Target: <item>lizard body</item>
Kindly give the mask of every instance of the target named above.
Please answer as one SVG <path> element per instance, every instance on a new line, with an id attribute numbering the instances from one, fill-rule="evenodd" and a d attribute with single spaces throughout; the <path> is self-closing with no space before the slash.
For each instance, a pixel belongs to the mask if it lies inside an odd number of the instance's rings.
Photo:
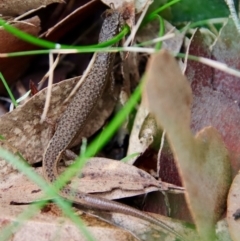
<path id="1" fill-rule="evenodd" d="M 76 93 L 74 97 L 61 117 L 54 135 L 49 143 L 43 158 L 43 172 L 46 180 L 51 183 L 55 181 L 58 175 L 57 169 L 57 165 L 62 153 L 69 145 L 76 135 L 84 126 L 95 106 L 98 100 L 101 96 L 106 86 L 112 70 L 114 58 L 114 53 L 97 53 L 95 61 L 84 82 Z M 175 235 L 183 239 L 179 234 L 164 223 L 147 214 L 129 206 L 109 200 L 74 190 L 68 186 L 66 186 L 60 190 L 60 195 L 67 199 L 91 209 L 96 209 L 104 211 L 112 211 L 129 215 L 145 220 L 159 226 Z M 120 15 L 116 10 L 109 13 L 104 21 L 99 38 L 99 42 L 104 42 L 114 37 L 119 30 L 120 20 Z"/>

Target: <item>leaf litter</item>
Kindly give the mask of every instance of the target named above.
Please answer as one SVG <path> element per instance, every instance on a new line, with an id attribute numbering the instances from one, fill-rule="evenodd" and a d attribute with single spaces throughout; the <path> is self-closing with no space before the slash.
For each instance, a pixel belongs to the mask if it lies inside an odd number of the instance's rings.
<path id="1" fill-rule="evenodd" d="M 174 89 L 168 92 L 173 92 L 170 96 L 175 102 L 176 113 L 172 113 L 168 109 L 164 115 L 167 120 L 164 124 L 164 128 L 167 132 L 168 140 L 173 150 L 184 185 L 187 189 L 187 197 L 190 208 L 199 232 L 202 237 L 213 237 L 213 233 L 214 225 L 220 217 L 224 210 L 227 192 L 231 178 L 228 154 L 224 145 L 225 144 L 230 154 L 231 165 L 234 175 L 239 169 L 238 132 L 233 133 L 238 129 L 238 96 L 238 80 L 222 72 L 204 66 L 195 62 L 189 61 L 186 74 L 191 85 L 193 94 L 192 123 L 191 124 L 192 129 L 196 134 L 194 138 L 189 130 L 190 122 L 190 94 L 186 85 L 175 93 Z M 201 52 L 192 51 L 190 54 L 208 57 L 224 62 L 234 67 L 239 68 L 236 60 L 238 51 L 232 47 L 237 47 L 237 43 L 231 43 L 235 38 L 234 28 L 230 20 L 222 30 L 218 40 L 213 47 L 212 53 L 208 51 L 208 47 L 205 48 L 199 32 L 195 35 L 191 44 L 192 46 L 197 40 L 196 50 Z M 48 142 L 52 131 L 48 124 L 47 128 L 48 133 L 41 136 L 42 140 Z M 209 161 L 186 164 L 189 159 L 204 160 L 212 159 Z M 178 92 L 186 94 L 184 98 L 179 97 Z M 172 122 L 178 120 L 180 115 L 182 117 L 177 125 Z M 211 127 L 205 127 L 210 125 L 213 126 L 220 132 L 220 136 L 215 129 Z M 217 169 L 215 173 L 209 172 L 209 165 L 211 170 Z M 39 143 L 39 150 L 43 148 L 43 143 Z M 32 116 L 34 121 L 39 114 L 35 112 L 36 116 Z M 41 157 L 40 152 L 36 159 L 40 161 Z M 171 126 L 172 130 L 165 128 L 165 125 Z M 29 133 L 34 132 L 34 129 L 29 128 Z M 173 115 L 176 119 L 166 118 Z M 31 161 L 33 157 L 31 154 L 28 159 Z M 202 209 L 207 206 L 206 210 L 202 213 Z M 37 102 L 37 109 L 41 109 L 41 105 L 39 107 Z M 165 103 L 171 102 L 168 98 Z M 40 133 L 45 130 L 40 128 Z M 54 123 L 58 117 L 54 117 Z M 176 100 L 177 96 L 178 97 L 182 100 Z M 219 180 L 218 175 L 223 179 Z M 207 54 L 202 55 L 202 51 Z M 220 81 L 220 79 L 225 79 L 225 81 Z M 199 200 L 204 200 L 201 204 Z M 212 213 L 214 209 L 217 213 Z M 205 224 L 203 219 L 207 219 Z M 181 45 L 179 40 L 177 44 Z M 15 118 L 21 118 L 16 115 Z M 216 163 L 219 164 L 216 169 Z M 191 159 L 192 156 L 196 157 Z"/>

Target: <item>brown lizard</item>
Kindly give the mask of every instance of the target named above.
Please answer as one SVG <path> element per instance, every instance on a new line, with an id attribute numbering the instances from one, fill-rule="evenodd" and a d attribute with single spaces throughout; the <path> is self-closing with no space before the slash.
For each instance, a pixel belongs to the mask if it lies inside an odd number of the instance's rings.
<path id="1" fill-rule="evenodd" d="M 43 169 L 44 177 L 51 183 L 55 181 L 58 175 L 57 168 L 57 164 L 64 150 L 66 150 L 74 138 L 84 127 L 99 98 L 100 98 L 111 76 L 115 53 L 97 53 L 94 63 L 85 80 L 61 117 L 54 135 L 49 143 L 43 158 Z M 60 190 L 60 195 L 69 200 L 77 204 L 83 205 L 88 208 L 106 211 L 111 211 L 133 216 L 147 221 L 159 226 L 178 237 L 184 240 L 178 233 L 161 221 L 147 214 L 129 206 L 81 192 L 74 190 L 68 186 L 66 186 Z M 104 42 L 114 37 L 119 31 L 121 20 L 121 16 L 117 11 L 113 10 L 108 12 L 107 16 L 103 23 L 99 38 L 99 42 Z"/>

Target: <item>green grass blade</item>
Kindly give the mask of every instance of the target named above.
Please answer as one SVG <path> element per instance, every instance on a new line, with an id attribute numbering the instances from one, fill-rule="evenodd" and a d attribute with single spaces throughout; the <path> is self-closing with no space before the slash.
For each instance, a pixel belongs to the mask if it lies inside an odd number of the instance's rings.
<path id="1" fill-rule="evenodd" d="M 11 98 L 12 102 L 13 103 L 16 108 L 18 104 L 17 103 L 17 102 L 14 97 L 7 83 L 7 82 L 1 72 L 0 73 L 0 78 L 3 84 L 7 91 L 10 98 Z"/>

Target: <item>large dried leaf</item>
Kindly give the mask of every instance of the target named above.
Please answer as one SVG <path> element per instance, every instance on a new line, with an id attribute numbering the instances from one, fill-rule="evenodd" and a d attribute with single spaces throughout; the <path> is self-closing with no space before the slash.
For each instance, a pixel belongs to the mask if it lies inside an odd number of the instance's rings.
<path id="1" fill-rule="evenodd" d="M 97 158 L 91 158 L 82 170 L 80 177 L 74 177 L 71 183 L 72 186 L 82 192 L 98 196 L 113 200 L 113 199 L 117 199 L 140 195 L 155 191 L 159 191 L 184 192 L 183 188 L 179 187 L 159 181 L 154 178 L 149 174 L 133 166 L 117 161 L 109 159 L 95 157 Z M 29 203 L 39 199 L 44 195 L 37 185 L 33 183 L 21 173 L 16 173 L 9 176 L 8 179 L 0 183 L 0 191 L 1 203 L 8 203 L 12 202 L 19 203 Z M 42 175 L 42 169 L 37 167 L 36 172 L 40 175 Z"/>
<path id="2" fill-rule="evenodd" d="M 33 183 L 21 173 L 16 175 L 4 183 L 0 183 L 0 201 L 1 205 L 0 210 L 0 223 L 9 221 L 9 219 L 14 220 L 19 213 L 24 210 L 27 203 L 33 202 L 42 198 L 43 194 L 37 185 Z M 98 218 L 103 220 L 129 231 L 133 235 L 141 240 L 148 240 L 148 237 L 161 237 L 161 240 L 174 240 L 174 238 L 164 233 L 162 229 L 150 224 L 146 221 L 126 215 L 113 212 L 109 216 L 109 212 L 99 211 L 91 211 L 81 206 L 81 212 L 75 213 L 82 215 L 82 211 L 89 214 L 98 217 L 93 219 L 87 218 L 86 220 L 87 224 L 98 230 L 99 226 Z M 47 232 L 49 236 L 53 235 L 55 231 L 55 228 L 59 227 L 59 219 L 61 219 L 63 224 L 63 229 L 68 221 L 66 218 L 62 217 L 62 212 L 54 205 L 49 205 L 31 219 L 23 227 L 24 232 L 20 231 L 15 233 L 15 237 L 21 234 L 25 237 L 29 232 L 32 233 L 38 237 L 38 233 L 43 229 L 43 233 Z M 171 227 L 178 232 L 183 233 L 185 237 L 189 237 L 189 240 L 193 240 L 192 238 L 196 236 L 194 231 L 185 227 L 183 223 L 162 216 L 156 215 L 157 218 Z M 149 176 L 147 180 L 148 183 L 150 175 L 139 170 L 140 175 Z M 106 230 L 108 236 L 108 224 L 102 231 L 103 232 Z M 40 167 L 36 169 L 37 173 L 41 175 Z M 109 170 L 105 170 L 110 174 L 113 172 L 109 166 Z M 36 225 L 40 219 L 43 225 Z M 85 169 L 90 169 L 89 172 L 93 170 L 87 165 Z M 50 225 L 52 227 L 51 232 L 47 231 Z M 97 174 L 92 173 L 92 177 L 97 177 Z M 90 164 L 94 164 L 101 159 L 96 159 L 96 161 Z M 105 181 L 103 179 L 101 185 L 105 185 Z M 110 161 L 115 163 L 112 167 L 116 166 L 116 161 Z M 82 240 L 77 234 L 78 240 Z M 75 228 L 73 225 L 70 230 Z M 66 237 L 67 233 L 62 236 Z M 18 206 L 22 204 L 24 204 L 24 206 Z M 88 231 L 92 232 L 92 228 Z M 96 235 L 94 231 L 92 235 Z M 100 180 L 94 180 L 97 182 Z M 116 240 L 115 236 L 113 239 Z M 84 215 L 83 218 L 85 222 Z M 124 235 L 119 232 L 119 234 Z M 34 224 L 35 226 L 33 231 Z"/>
<path id="3" fill-rule="evenodd" d="M 145 90 L 145 98 L 148 103 L 149 108 L 155 115 L 160 126 L 165 129 L 172 149 L 185 187 L 187 192 L 187 199 L 198 230 L 203 239 L 211 241 L 214 237 L 214 226 L 216 222 L 221 216 L 225 207 L 227 194 L 231 178 L 231 174 L 228 153 L 220 136 L 214 128 L 208 127 L 199 132 L 194 138 L 190 129 L 190 110 L 192 97 L 190 85 L 187 80 L 182 74 L 175 60 L 168 52 L 163 50 L 158 54 L 154 55 L 149 62 Z"/>
<path id="4" fill-rule="evenodd" d="M 146 241 L 151 240 L 174 241 L 176 238 L 151 225 L 147 222 L 134 217 L 122 214 L 116 213 L 109 215 L 109 212 L 103 212 L 93 211 L 89 213 L 91 216 L 82 214 L 82 211 L 76 211 L 76 215 L 80 216 L 86 226 L 89 233 L 97 240 L 139 240 Z M 47 207 L 41 210 L 32 218 L 23 224 L 22 228 L 13 232 L 10 239 L 17 241 L 20 240 L 30 241 L 35 240 L 52 240 L 58 236 L 58 240 L 74 240 L 79 241 L 86 240 L 86 238 L 82 232 L 67 218 L 62 216 L 62 211 L 54 205 L 47 205 Z M 16 219 L 22 212 L 29 208 L 28 206 L 2 205 L 0 207 L 0 231 L 9 223 Z M 184 236 L 189 240 L 196 240 L 196 233 L 191 228 L 187 228 L 181 223 L 162 216 L 156 215 L 155 217 L 161 220 L 178 232 L 184 233 Z M 111 225 L 107 224 L 106 222 L 111 223 Z M 101 220 L 107 221 L 103 223 Z M 112 226 L 113 223 L 117 227 Z M 96 218 L 96 216 L 101 218 Z"/>
<path id="5" fill-rule="evenodd" d="M 153 191 L 183 191 L 179 186 L 179 188 L 173 185 L 165 183 L 158 181 L 146 172 L 131 165 L 122 162 L 109 159 L 105 158 L 91 158 L 81 172 L 81 178 L 76 179 L 76 184 L 74 186 L 79 188 L 80 191 L 87 193 L 96 194 L 105 198 L 112 199 L 116 199 L 138 195 L 147 193 Z"/>
<path id="6" fill-rule="evenodd" d="M 37 184 L 33 182 L 22 173 L 15 173 L 10 175 L 9 176 L 7 180 L 2 180 L 1 178 L 0 189 L 0 200 L 1 206 L 4 205 L 8 206 L 12 203 L 15 203 L 20 204 L 24 203 L 28 204 L 40 199 L 44 196 L 42 191 Z M 35 171 L 37 174 L 42 175 L 42 173 L 41 168 L 36 168 Z"/>
<path id="7" fill-rule="evenodd" d="M 50 105 L 47 117 L 47 121 L 40 123 L 41 116 L 46 96 L 47 89 L 42 90 L 31 98 L 28 102 L 0 118 L 0 133 L 5 139 L 5 141 L 0 141 L 0 145 L 15 153 L 17 151 L 31 164 L 41 161 L 44 152 L 53 134 L 54 129 L 54 125 L 66 106 L 63 106 L 64 100 L 67 98 L 73 87 L 79 79 L 78 77 L 63 81 L 57 84 L 53 85 Z M 90 118 L 88 124 L 79 137 L 80 141 L 82 136 L 87 137 L 91 135 L 103 125 L 107 117 L 111 114 L 116 102 L 116 98 L 108 91 L 106 91 L 101 100 L 98 101 L 98 105 L 92 114 L 92 118 Z M 3 159 L 0 163 L 1 167 L 6 167 L 6 169 L 1 169 L 2 174 L 10 172 L 11 168 L 7 169 L 8 165 Z M 114 94 L 119 93 L 119 86 L 116 86 Z"/>
<path id="8" fill-rule="evenodd" d="M 27 241 L 38 240 L 47 241 L 56 239 L 60 241 L 70 240 L 83 241 L 87 240 L 85 236 L 74 223 L 67 219 L 62 217 L 62 211 L 54 205 L 48 205 L 45 209 L 41 210 L 30 220 L 24 223 L 21 229 L 11 234 L 11 240 L 18 241 L 23 240 Z M 95 240 L 104 240 L 102 241 L 110 240 L 138 240 L 129 233 L 122 229 L 117 228 L 107 224 L 94 218 L 87 216 L 87 217 L 81 213 L 79 213 L 85 224 L 89 233 L 93 236 Z M 0 231 L 9 223 L 16 219 L 22 212 L 26 210 L 26 206 L 2 205 L 0 207 Z"/>
<path id="9" fill-rule="evenodd" d="M 33 10 L 41 7 L 45 7 L 50 4 L 56 2 L 60 3 L 64 3 L 64 1 L 62 0 L 20 0 L 1 0 L 0 5 L 0 14 L 2 14 L 4 16 L 14 16 L 22 14 L 30 10 Z"/>
<path id="10" fill-rule="evenodd" d="M 143 220 L 138 219 L 128 215 L 124 215 L 116 213 L 112 213 L 110 217 L 108 213 L 100 211 L 93 211 L 92 213 L 99 217 L 99 216 L 103 218 L 103 220 L 108 221 L 110 223 L 114 224 L 127 230 L 134 234 L 134 236 L 137 236 L 139 240 L 146 241 L 150 240 L 163 241 L 173 241 L 180 240 L 166 232 L 160 228 L 147 223 Z M 156 218 L 170 227 L 177 232 L 184 235 L 184 240 L 188 241 L 189 240 L 200 241 L 200 239 L 196 232 L 192 228 L 188 228 L 186 224 L 179 221 L 159 215 L 155 215 L 151 214 Z"/>

